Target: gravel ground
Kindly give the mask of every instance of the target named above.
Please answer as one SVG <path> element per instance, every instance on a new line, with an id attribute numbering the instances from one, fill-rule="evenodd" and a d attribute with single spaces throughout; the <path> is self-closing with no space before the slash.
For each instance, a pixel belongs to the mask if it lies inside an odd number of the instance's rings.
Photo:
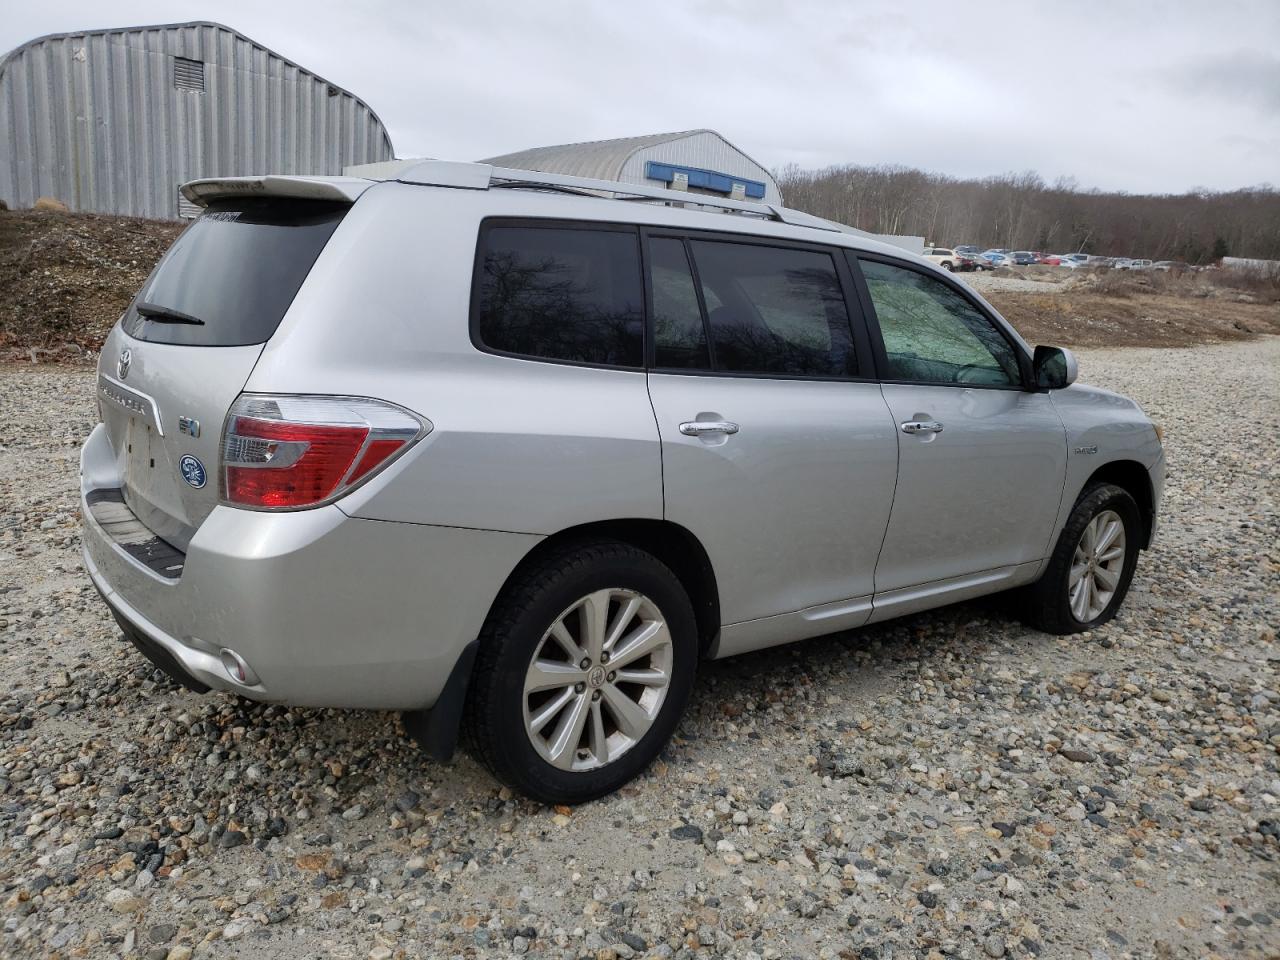
<path id="1" fill-rule="evenodd" d="M 219 694 L 198 697 L 173 686 L 121 641 L 80 568 L 76 512 L 76 449 L 94 421 L 88 370 L 0 367 L 0 795 L 0 956 L 283 957 L 925 957 L 1275 957 L 1280 954 L 1280 660 L 1275 640 L 1280 524 L 1276 501 L 1280 339 L 1190 349 L 1082 352 L 1083 378 L 1131 393 L 1165 426 L 1171 469 L 1158 548 L 1143 556 L 1129 601 L 1116 622 L 1083 638 L 1056 638 L 1024 630 L 992 603 L 967 604 L 858 632 L 705 666 L 677 741 L 647 775 L 614 797 L 573 810 L 545 808 L 503 792 L 468 758 L 443 767 L 419 756 L 390 715 L 267 708 Z"/>

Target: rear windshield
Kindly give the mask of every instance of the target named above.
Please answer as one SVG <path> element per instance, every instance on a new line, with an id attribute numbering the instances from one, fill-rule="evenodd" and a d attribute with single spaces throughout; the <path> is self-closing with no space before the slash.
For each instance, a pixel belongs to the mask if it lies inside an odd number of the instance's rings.
<path id="1" fill-rule="evenodd" d="M 293 200 L 239 200 L 213 204 L 181 234 L 154 271 L 122 319 L 123 329 L 131 336 L 145 341 L 196 346 L 238 346 L 264 343 L 272 336 L 310 269 L 349 207 L 343 204 Z"/>

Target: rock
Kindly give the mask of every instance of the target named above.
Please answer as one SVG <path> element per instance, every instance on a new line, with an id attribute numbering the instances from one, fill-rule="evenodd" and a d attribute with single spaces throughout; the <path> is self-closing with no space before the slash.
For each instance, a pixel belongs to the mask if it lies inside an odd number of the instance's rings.
<path id="1" fill-rule="evenodd" d="M 229 849 L 240 846 L 246 843 L 248 838 L 242 831 L 236 830 L 228 830 L 221 835 L 218 841 L 218 846 L 223 849 Z"/>
<path id="2" fill-rule="evenodd" d="M 1087 750 L 1074 748 L 1064 748 L 1059 751 L 1060 755 L 1076 763 L 1091 763 L 1096 759 L 1093 753 Z"/>
<path id="3" fill-rule="evenodd" d="M 367 807 L 362 803 L 357 803 L 342 812 L 342 819 L 349 822 L 357 821 L 363 819 L 367 814 Z"/>
<path id="4" fill-rule="evenodd" d="M 621 942 L 631 949 L 638 952 L 642 952 L 648 949 L 648 943 L 643 937 L 631 932 L 624 932 L 620 938 Z"/>
<path id="5" fill-rule="evenodd" d="M 675 839 L 682 840 L 691 840 L 697 842 L 701 842 L 704 835 L 703 830 L 698 826 L 691 824 L 685 824 L 670 830 L 670 836 Z"/>
<path id="6" fill-rule="evenodd" d="M 148 932 L 148 938 L 152 944 L 164 944 L 174 939 L 177 935 L 178 927 L 174 924 L 158 924 L 150 928 Z"/>
<path id="7" fill-rule="evenodd" d="M 166 955 L 166 960 L 191 960 L 193 949 L 184 945 L 173 945 L 168 951 Z"/>
<path id="8" fill-rule="evenodd" d="M 144 901 L 131 891 L 120 888 L 116 888 L 109 891 L 104 898 L 108 906 L 117 913 L 130 914 L 142 909 Z"/>
<path id="9" fill-rule="evenodd" d="M 249 923 L 242 921 L 234 921 L 227 924 L 222 928 L 221 935 L 222 940 L 233 941 L 240 939 L 249 929 Z"/>
<path id="10" fill-rule="evenodd" d="M 984 951 L 989 957 L 996 958 L 1004 957 L 1006 953 L 1006 946 L 1005 941 L 1001 937 L 993 935 L 985 938 L 982 945 Z"/>

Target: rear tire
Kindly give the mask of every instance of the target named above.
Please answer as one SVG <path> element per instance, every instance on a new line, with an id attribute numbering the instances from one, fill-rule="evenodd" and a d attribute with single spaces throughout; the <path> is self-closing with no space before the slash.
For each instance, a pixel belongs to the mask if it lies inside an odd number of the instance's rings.
<path id="1" fill-rule="evenodd" d="M 1021 597 L 1022 619 L 1029 625 L 1052 634 L 1067 635 L 1093 629 L 1111 620 L 1124 600 L 1134 574 L 1142 532 L 1140 512 L 1131 494 L 1114 484 L 1096 484 L 1083 490 L 1060 536 L 1047 568 L 1039 581 L 1025 588 Z"/>
<path id="2" fill-rule="evenodd" d="M 470 752 L 504 783 L 542 802 L 576 804 L 613 792 L 643 771 L 667 743 L 687 705 L 698 660 L 698 635 L 692 604 L 676 575 L 653 556 L 621 541 L 600 540 L 568 545 L 542 557 L 518 571 L 494 605 L 481 632 L 480 647 L 469 688 L 463 731 Z"/>
<path id="3" fill-rule="evenodd" d="M 940 265 L 948 272 L 953 272 L 953 266 L 950 261 L 945 261 Z"/>

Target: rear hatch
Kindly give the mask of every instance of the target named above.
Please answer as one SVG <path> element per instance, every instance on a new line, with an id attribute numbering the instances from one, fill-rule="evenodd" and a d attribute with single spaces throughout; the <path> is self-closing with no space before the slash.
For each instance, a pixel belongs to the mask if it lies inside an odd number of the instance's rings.
<path id="1" fill-rule="evenodd" d="M 264 346 L 276 330 L 315 261 L 349 208 L 349 202 L 280 196 L 215 197 L 164 256 L 107 341 L 99 365 L 99 406 L 120 468 L 122 498 L 139 520 L 155 534 L 184 551 L 195 531 L 218 502 L 220 438 L 226 414 L 246 382 Z"/>

